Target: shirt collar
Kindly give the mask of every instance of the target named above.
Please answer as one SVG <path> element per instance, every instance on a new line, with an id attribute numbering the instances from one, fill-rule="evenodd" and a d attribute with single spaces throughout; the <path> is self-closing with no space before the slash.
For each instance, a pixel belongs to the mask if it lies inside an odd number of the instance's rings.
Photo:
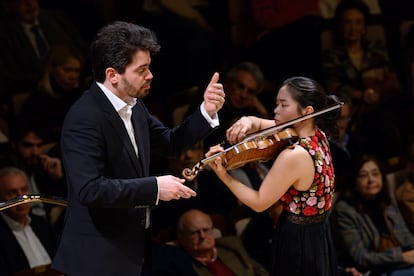
<path id="1" fill-rule="evenodd" d="M 33 26 L 40 26 L 38 20 L 37 20 L 32 24 L 26 24 L 28 23 L 21 22 L 22 27 L 28 32 L 32 32 L 30 31 Z"/>
<path id="2" fill-rule="evenodd" d="M 6 222 L 12 231 L 23 231 L 24 228 L 31 223 L 31 219 L 29 215 L 28 217 L 28 223 L 25 225 L 18 222 L 11 218 L 7 215 L 3 213 L 0 213 L 0 214 Z"/>
<path id="3" fill-rule="evenodd" d="M 137 99 L 131 97 L 129 102 L 127 103 L 121 99 L 117 96 L 101 83 L 97 82 L 96 82 L 98 86 L 99 86 L 111 103 L 117 112 L 118 112 L 124 108 L 128 105 L 132 108 L 136 103 L 137 101 Z"/>

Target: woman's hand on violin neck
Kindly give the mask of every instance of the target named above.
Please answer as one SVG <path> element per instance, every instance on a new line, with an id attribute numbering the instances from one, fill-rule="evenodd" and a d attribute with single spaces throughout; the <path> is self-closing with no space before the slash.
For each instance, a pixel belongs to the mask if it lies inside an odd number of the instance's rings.
<path id="1" fill-rule="evenodd" d="M 235 144 L 239 142 L 245 138 L 247 134 L 253 132 L 254 130 L 253 120 L 249 117 L 245 116 L 243 116 L 232 125 L 226 132 L 226 137 L 228 141 L 232 144 Z"/>
<path id="2" fill-rule="evenodd" d="M 214 146 L 211 146 L 209 150 L 205 155 L 207 158 L 212 156 L 220 152 L 223 152 L 224 150 L 224 148 L 219 144 L 218 144 Z"/>
<path id="3" fill-rule="evenodd" d="M 221 157 L 216 157 L 213 161 L 209 163 L 209 165 L 211 168 L 222 181 L 228 173 L 226 169 L 223 165 L 223 161 Z"/>
<path id="4" fill-rule="evenodd" d="M 211 168 L 219 177 L 227 172 L 225 168 L 222 163 L 223 161 L 219 154 L 217 157 L 216 157 L 210 162 L 208 164 Z M 212 156 L 218 153 L 223 152 L 224 152 L 224 148 L 219 144 L 219 145 L 212 146 L 209 150 L 205 155 L 207 158 Z"/>

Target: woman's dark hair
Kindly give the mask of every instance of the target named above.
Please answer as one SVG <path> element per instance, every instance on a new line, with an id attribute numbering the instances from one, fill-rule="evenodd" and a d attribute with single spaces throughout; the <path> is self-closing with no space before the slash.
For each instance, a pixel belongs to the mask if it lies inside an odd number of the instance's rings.
<path id="1" fill-rule="evenodd" d="M 327 95 L 323 87 L 316 81 L 306 77 L 297 76 L 286 79 L 282 84 L 282 86 L 286 86 L 293 99 L 298 102 L 300 109 L 308 106 L 312 106 L 316 112 L 335 104 L 340 103 L 338 99 L 335 95 Z M 338 134 L 338 130 L 336 121 L 340 115 L 340 108 L 334 110 L 315 117 L 315 125 L 325 132 L 330 137 L 336 137 Z"/>
<path id="2" fill-rule="evenodd" d="M 353 9 L 359 10 L 363 15 L 365 20 L 365 25 L 367 25 L 371 22 L 369 22 L 371 14 L 370 13 L 369 7 L 361 0 L 342 0 L 337 6 L 334 13 L 334 22 L 336 27 L 338 28 L 342 19 L 343 14 L 347 11 Z"/>
<path id="3" fill-rule="evenodd" d="M 381 190 L 376 199 L 380 202 L 380 209 L 383 210 L 391 203 L 391 201 L 386 174 L 381 163 L 376 156 L 368 154 L 364 154 L 354 159 L 353 166 L 349 175 L 348 181 L 349 185 L 341 196 L 347 202 L 361 212 L 366 212 L 363 204 L 364 200 L 363 198 L 357 190 L 357 180 L 360 170 L 364 164 L 371 161 L 375 163 L 378 167 L 380 171 L 383 185 Z"/>
<path id="4" fill-rule="evenodd" d="M 111 67 L 118 71 L 121 74 L 125 72 L 126 66 L 130 64 L 135 53 L 139 50 L 148 51 L 152 54 L 156 53 L 161 49 L 155 34 L 150 29 L 131 23 L 116 21 L 116 22 L 106 25 L 99 31 L 91 45 L 91 64 L 94 78 L 99 82 L 103 82 L 105 79 L 105 72 L 106 68 Z"/>

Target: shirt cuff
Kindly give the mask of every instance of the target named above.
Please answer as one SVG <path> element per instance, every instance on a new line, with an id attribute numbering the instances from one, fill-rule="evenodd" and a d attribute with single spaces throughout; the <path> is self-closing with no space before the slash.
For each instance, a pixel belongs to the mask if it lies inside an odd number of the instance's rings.
<path id="1" fill-rule="evenodd" d="M 205 109 L 204 102 L 203 100 L 203 102 L 200 106 L 200 110 L 204 118 L 205 118 L 212 128 L 219 126 L 219 120 L 218 115 L 216 112 L 211 118 Z"/>
<path id="2" fill-rule="evenodd" d="M 159 189 L 160 191 L 159 187 L 158 180 L 156 177 L 157 191 L 157 196 L 156 200 L 155 205 L 158 205 L 159 201 Z"/>

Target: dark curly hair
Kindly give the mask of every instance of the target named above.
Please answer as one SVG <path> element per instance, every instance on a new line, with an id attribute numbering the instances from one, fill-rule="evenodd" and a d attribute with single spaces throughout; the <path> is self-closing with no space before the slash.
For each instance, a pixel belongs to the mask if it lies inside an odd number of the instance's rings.
<path id="1" fill-rule="evenodd" d="M 90 53 L 91 55 L 91 64 L 94 78 L 99 82 L 103 82 L 105 79 L 105 72 L 106 68 L 111 67 L 117 70 L 121 74 L 125 72 L 125 68 L 132 62 L 132 58 L 138 50 L 148 51 L 152 54 L 155 54 L 159 52 L 160 48 L 156 35 L 149 29 L 132 23 L 117 21 L 103 27 L 97 34 L 91 45 Z"/>

